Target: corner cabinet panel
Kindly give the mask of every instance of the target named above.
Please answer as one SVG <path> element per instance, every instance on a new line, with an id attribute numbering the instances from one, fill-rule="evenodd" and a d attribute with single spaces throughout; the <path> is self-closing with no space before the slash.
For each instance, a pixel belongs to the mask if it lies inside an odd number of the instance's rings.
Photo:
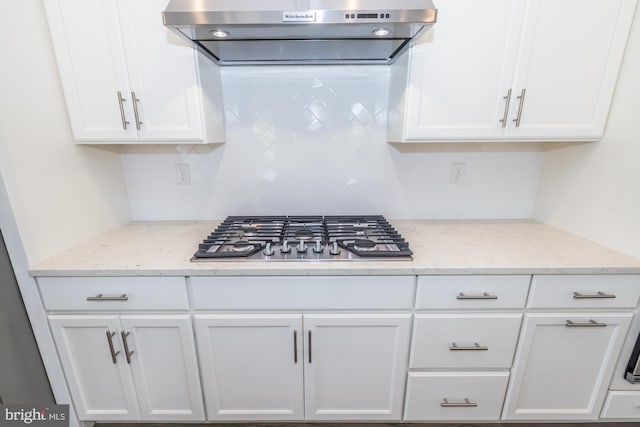
<path id="1" fill-rule="evenodd" d="M 590 420 L 597 419 L 607 392 L 608 385 L 632 317 L 632 313 L 568 313 L 530 314 L 525 315 L 519 347 L 513 368 L 503 416 L 504 420 Z"/>
<path id="2" fill-rule="evenodd" d="M 93 421 L 140 420 L 140 417 L 133 380 L 127 365 L 119 332 L 120 328 L 118 316 L 100 316 L 80 315 L 62 316 L 53 315 L 48 318 L 74 404 L 81 421 Z"/>
<path id="3" fill-rule="evenodd" d="M 304 420 L 302 340 L 302 315 L 230 315 L 195 315 L 195 325 L 207 413 L 210 420 Z"/>
<path id="4" fill-rule="evenodd" d="M 133 111 L 129 96 L 130 92 L 123 44 L 117 7 L 113 0 L 44 0 L 51 36 L 56 57 L 72 130 L 75 139 L 79 141 L 122 141 L 136 138 L 135 126 L 125 126 L 125 118 L 133 124 Z M 119 101 L 118 92 L 123 100 Z"/>
<path id="5" fill-rule="evenodd" d="M 311 420 L 401 420 L 410 336 L 411 314 L 341 314 L 330 315 L 304 315 L 305 336 L 305 375 L 306 419 Z"/>
<path id="6" fill-rule="evenodd" d="M 132 315 L 130 316 L 121 316 L 122 329 L 120 338 L 127 344 L 125 350 L 130 352 L 124 357 L 130 362 L 143 420 L 204 421 L 204 410 L 191 320 L 189 315 Z"/>

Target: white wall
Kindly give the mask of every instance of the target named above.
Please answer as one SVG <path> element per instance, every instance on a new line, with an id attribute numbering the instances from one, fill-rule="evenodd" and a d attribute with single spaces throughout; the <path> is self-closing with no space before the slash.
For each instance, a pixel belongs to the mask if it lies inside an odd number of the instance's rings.
<path id="1" fill-rule="evenodd" d="M 220 146 L 129 147 L 122 153 L 132 217 L 140 220 L 221 218 L 233 214 L 383 214 L 390 218 L 530 218 L 543 154 L 532 152 L 458 152 L 434 151 L 433 147 L 409 147 L 387 144 L 386 132 L 389 68 L 378 66 L 343 67 L 260 67 L 223 69 L 223 82 L 227 124 L 227 143 Z M 451 162 L 467 162 L 466 182 L 463 186 L 449 184 Z M 174 163 L 190 164 L 192 185 L 188 186 L 175 185 Z"/>
<path id="2" fill-rule="evenodd" d="M 128 203 L 119 152 L 79 146 L 72 143 L 68 120 L 41 0 L 0 1 L 0 14 L 3 18 L 0 28 L 0 55 L 2 62 L 0 69 L 0 168 L 29 263 L 32 264 L 128 220 Z"/>
<path id="3" fill-rule="evenodd" d="M 598 143 L 583 145 L 547 152 L 544 158 L 540 185 L 535 204 L 534 217 L 539 220 L 640 258 L 640 79 L 640 13 L 637 12 L 618 83 L 604 138 Z"/>

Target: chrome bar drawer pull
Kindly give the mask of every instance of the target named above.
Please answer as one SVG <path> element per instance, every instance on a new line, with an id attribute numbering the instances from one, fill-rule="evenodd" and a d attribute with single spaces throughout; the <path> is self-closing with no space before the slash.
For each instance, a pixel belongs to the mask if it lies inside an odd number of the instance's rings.
<path id="1" fill-rule="evenodd" d="M 127 100 L 123 98 L 121 93 L 119 90 L 117 93 L 122 123 L 123 130 L 127 130 L 127 126 L 130 122 L 126 120 L 126 118 L 124 108 L 124 103 Z"/>
<path id="2" fill-rule="evenodd" d="M 106 333 L 109 349 L 110 351 L 113 364 L 117 364 L 117 355 L 121 352 L 119 351 L 116 352 L 114 347 L 112 338 L 117 334 L 115 332 L 111 332 L 107 330 Z"/>
<path id="3" fill-rule="evenodd" d="M 444 398 L 442 402 L 440 404 L 441 407 L 477 407 L 478 405 L 477 403 L 469 402 L 471 401 L 467 398 L 464 399 L 464 402 L 451 402 L 446 398 Z"/>
<path id="4" fill-rule="evenodd" d="M 134 353 L 134 351 L 129 351 L 128 342 L 127 343 L 127 338 L 130 334 L 130 332 L 127 332 L 121 331 L 121 335 L 124 347 L 125 354 L 127 362 L 129 365 L 131 362 L 131 357 Z"/>
<path id="5" fill-rule="evenodd" d="M 507 124 L 509 108 L 512 94 L 512 89 L 509 89 L 507 95 L 502 99 L 505 100 L 505 107 L 503 115 L 503 117 L 500 121 L 501 125 L 502 123 L 502 128 L 505 128 Z"/>
<path id="6" fill-rule="evenodd" d="M 134 115 L 136 123 L 136 127 L 139 131 L 140 130 L 143 123 L 140 119 L 139 115 L 138 106 L 138 102 L 140 102 L 140 98 L 139 100 L 136 95 L 133 91 L 131 93 L 133 106 L 134 110 Z"/>
<path id="7" fill-rule="evenodd" d="M 297 364 L 298 362 L 298 349 L 297 330 L 294 330 L 293 332 L 294 350 L 294 363 Z"/>
<path id="8" fill-rule="evenodd" d="M 128 296 L 126 294 L 122 294 L 118 296 L 106 296 L 102 294 L 98 294 L 98 295 L 91 297 L 87 297 L 86 300 L 89 301 L 126 301 L 128 300 Z"/>
<path id="9" fill-rule="evenodd" d="M 473 346 L 458 346 L 454 341 L 449 348 L 450 351 L 487 351 L 489 347 L 483 346 L 482 347 L 479 343 L 475 342 Z"/>
<path id="10" fill-rule="evenodd" d="M 592 294 L 583 294 L 579 292 L 574 292 L 573 294 L 573 298 L 576 299 L 611 299 L 616 298 L 616 295 L 612 294 L 608 294 L 604 292 L 600 291 L 596 292 L 598 293 Z"/>
<path id="11" fill-rule="evenodd" d="M 570 320 L 565 321 L 565 326 L 568 327 L 605 327 L 608 325 L 605 323 L 600 323 L 592 319 L 587 322 L 581 323 L 577 323 Z"/>
<path id="12" fill-rule="evenodd" d="M 480 295 L 467 295 L 462 292 L 461 291 L 457 297 L 458 300 L 497 300 L 499 296 L 495 295 L 490 295 L 489 293 L 485 292 L 484 292 Z"/>
<path id="13" fill-rule="evenodd" d="M 512 119 L 516 124 L 515 128 L 519 128 L 521 123 L 522 116 L 525 99 L 526 93 L 526 89 L 522 89 L 521 95 L 516 98 L 520 100 L 519 107 L 516 119 Z"/>

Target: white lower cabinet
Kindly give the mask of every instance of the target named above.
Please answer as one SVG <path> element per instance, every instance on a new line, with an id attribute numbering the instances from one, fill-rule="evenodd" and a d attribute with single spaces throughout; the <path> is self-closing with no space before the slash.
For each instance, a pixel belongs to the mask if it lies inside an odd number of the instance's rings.
<path id="1" fill-rule="evenodd" d="M 302 340 L 302 315 L 222 315 L 195 315 L 195 325 L 199 357 L 201 363 L 204 392 L 208 418 L 212 420 L 304 420 Z"/>
<path id="2" fill-rule="evenodd" d="M 448 421 L 460 420 L 476 421 L 499 420 L 509 377 L 509 372 L 461 372 L 411 372 L 408 379 L 406 400 L 405 415 L 404 419 L 410 421 L 429 420 Z"/>
<path id="3" fill-rule="evenodd" d="M 84 421 L 151 420 L 186 421 L 205 420 L 190 315 L 132 315 L 128 316 L 106 315 L 75 315 L 50 315 L 49 320 L 60 358 L 79 419 Z"/>
<path id="4" fill-rule="evenodd" d="M 304 315 L 305 337 L 305 386 L 306 418 L 313 420 L 401 420 L 410 337 L 411 314 L 362 314 Z"/>
<path id="5" fill-rule="evenodd" d="M 604 419 L 633 419 L 637 420 L 640 416 L 640 391 L 610 391 L 607 396 L 601 416 Z"/>
<path id="6" fill-rule="evenodd" d="M 612 373 L 632 317 L 632 313 L 584 313 L 569 312 L 565 313 L 526 313 L 507 397 L 503 418 L 507 420 L 589 420 L 598 418 Z"/>
<path id="7" fill-rule="evenodd" d="M 411 315 L 407 314 L 237 314 L 204 314 L 194 316 L 208 417 L 212 420 L 361 420 L 399 420 L 401 416 L 409 343 Z"/>

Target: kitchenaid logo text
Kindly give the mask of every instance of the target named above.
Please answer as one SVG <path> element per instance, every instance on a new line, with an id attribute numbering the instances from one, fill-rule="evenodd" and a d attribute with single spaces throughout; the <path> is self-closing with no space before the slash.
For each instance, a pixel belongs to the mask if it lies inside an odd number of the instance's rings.
<path id="1" fill-rule="evenodd" d="M 283 22 L 316 22 L 316 11 L 284 11 L 283 14 Z"/>
<path id="2" fill-rule="evenodd" d="M 31 424 L 44 427 L 55 426 L 66 427 L 69 425 L 68 420 L 69 405 L 53 405 L 46 407 L 38 407 L 18 405 L 9 405 L 7 406 L 0 406 L 2 415 L 0 418 L 0 426 L 32 425 Z"/>

